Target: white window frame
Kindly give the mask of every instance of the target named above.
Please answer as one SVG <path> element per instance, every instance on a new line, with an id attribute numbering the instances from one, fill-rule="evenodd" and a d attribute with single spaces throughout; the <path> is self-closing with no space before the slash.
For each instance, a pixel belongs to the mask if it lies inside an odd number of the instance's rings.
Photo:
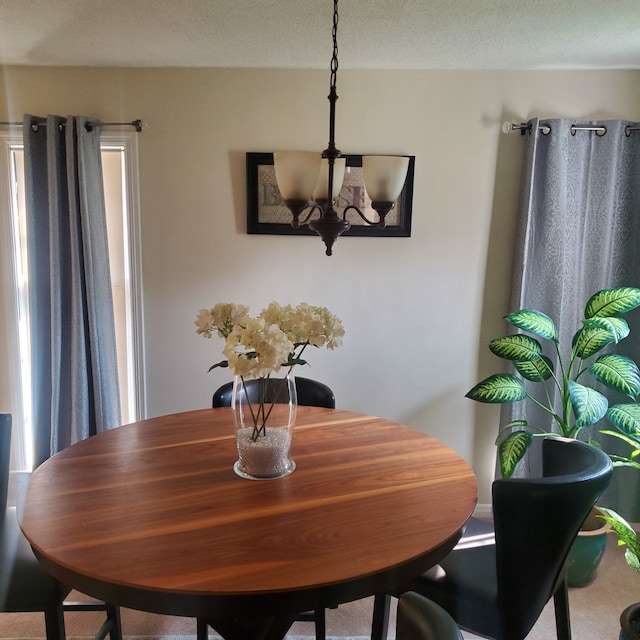
<path id="1" fill-rule="evenodd" d="M 15 177 L 12 172 L 11 154 L 17 146 L 22 147 L 23 143 L 22 133 L 18 131 L 2 131 L 0 135 L 2 146 L 0 154 L 0 224 L 0 249 L 2 256 L 2 271 L 5 276 L 4 291 L 5 297 L 4 312 L 7 335 L 6 343 L 8 359 L 6 368 L 10 373 L 5 383 L 8 390 L 13 427 L 12 450 L 12 467 L 19 469 L 26 469 L 30 456 L 28 449 L 29 443 L 25 437 L 14 437 L 17 430 L 24 431 L 25 419 L 21 392 L 22 383 L 14 377 L 13 373 L 23 371 L 20 363 L 21 351 L 19 343 L 20 330 L 19 326 L 20 318 L 24 313 L 24 309 L 20 309 L 17 283 L 18 277 L 14 252 L 14 234 L 18 231 L 14 228 L 12 196 L 16 192 L 13 184 Z"/>
<path id="2" fill-rule="evenodd" d="M 146 390 L 146 374 L 145 369 L 143 299 L 140 205 L 139 188 L 138 136 L 134 131 L 102 131 L 100 136 L 101 148 L 116 147 L 123 150 L 125 162 L 123 181 L 125 185 L 124 191 L 126 200 L 127 222 L 125 230 L 129 261 L 129 291 L 128 300 L 130 325 L 127 329 L 133 368 L 129 377 L 130 382 L 129 395 L 134 398 L 138 421 L 147 417 Z"/>

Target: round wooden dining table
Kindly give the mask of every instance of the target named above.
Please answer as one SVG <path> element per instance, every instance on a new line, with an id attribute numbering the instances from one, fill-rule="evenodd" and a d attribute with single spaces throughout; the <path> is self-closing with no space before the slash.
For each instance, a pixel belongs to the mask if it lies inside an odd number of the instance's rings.
<path id="1" fill-rule="evenodd" d="M 63 584 L 111 603 L 152 612 L 205 619 L 227 640 L 282 639 L 298 612 L 323 608 L 393 590 L 433 566 L 456 544 L 463 526 L 475 507 L 478 487 L 472 470 L 458 454 L 437 440 L 418 431 L 385 419 L 339 410 L 299 406 L 292 449 L 297 468 L 293 474 L 280 479 L 256 481 L 241 478 L 232 471 L 237 454 L 231 409 L 227 408 L 198 410 L 149 419 L 118 427 L 75 444 L 52 457 L 33 472 L 20 518 L 22 528 L 42 564 Z"/>

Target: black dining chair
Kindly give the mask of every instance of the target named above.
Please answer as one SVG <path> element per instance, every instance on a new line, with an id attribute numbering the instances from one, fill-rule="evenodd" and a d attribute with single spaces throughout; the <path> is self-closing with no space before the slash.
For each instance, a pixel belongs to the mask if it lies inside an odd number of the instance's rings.
<path id="1" fill-rule="evenodd" d="M 18 523 L 15 506 L 7 506 L 10 477 L 9 468 L 10 459 L 12 415 L 0 413 L 0 613 L 44 612 L 46 640 L 65 640 L 64 611 L 105 611 L 107 617 L 94 638 L 103 640 L 108 634 L 112 640 L 122 640 L 120 612 L 117 606 L 94 600 L 72 602 L 64 600 L 72 591 L 47 573 L 35 556 Z M 11 487 L 18 503 L 23 497 L 29 473 L 11 473 Z"/>
<path id="2" fill-rule="evenodd" d="M 303 406 L 310 406 L 330 408 L 335 409 L 335 397 L 333 392 L 330 387 L 323 383 L 318 381 L 303 377 L 295 376 L 295 380 L 297 400 L 298 405 Z M 233 382 L 229 382 L 224 384 L 214 392 L 212 402 L 212 407 L 227 407 L 231 405 L 233 390 Z M 257 380 L 247 380 L 246 384 L 248 397 L 251 402 L 258 402 L 258 389 Z M 269 380 L 270 386 L 274 386 L 278 380 Z"/>
<path id="3" fill-rule="evenodd" d="M 538 477 L 499 479 L 492 484 L 493 522 L 471 518 L 457 546 L 436 566 L 392 595 L 400 595 L 405 591 L 414 591 L 437 603 L 453 617 L 461 629 L 495 640 L 524 640 L 549 600 L 554 599 L 557 640 L 570 640 L 571 635 L 566 575 L 567 556 L 580 527 L 594 504 L 611 480 L 612 466 L 610 459 L 603 451 L 583 442 L 558 438 L 545 438 L 542 443 L 542 475 Z M 385 640 L 390 596 L 380 594 L 375 597 L 371 640 Z"/>
<path id="4" fill-rule="evenodd" d="M 437 604 L 414 592 L 408 592 L 401 597 L 398 602 L 396 624 L 396 640 L 464 640 L 459 628 L 451 616 Z"/>
<path id="5" fill-rule="evenodd" d="M 303 377 L 295 376 L 297 404 L 301 406 L 314 406 L 335 409 L 335 396 L 331 388 L 322 382 Z M 295 621 L 314 622 L 315 628 L 316 640 L 325 640 L 326 634 L 326 618 L 324 608 L 313 611 L 299 613 Z M 226 407 L 231 405 L 233 390 L 233 382 L 229 382 L 218 388 L 213 394 L 212 403 L 213 408 Z M 253 402 L 258 402 L 257 392 L 258 392 L 257 380 L 248 380 L 246 383 L 248 399 Z M 207 640 L 207 624 L 205 620 L 197 619 L 197 640 Z M 275 385 L 278 380 L 270 380 L 269 383 Z"/>

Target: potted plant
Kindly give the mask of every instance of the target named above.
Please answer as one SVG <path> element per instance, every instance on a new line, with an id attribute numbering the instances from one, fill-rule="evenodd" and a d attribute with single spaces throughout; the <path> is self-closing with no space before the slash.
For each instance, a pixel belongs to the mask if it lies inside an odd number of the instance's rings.
<path id="1" fill-rule="evenodd" d="M 627 337 L 630 331 L 628 324 L 621 316 L 640 305 L 640 289 L 629 287 L 599 290 L 587 302 L 581 327 L 575 331 L 570 346 L 562 348 L 554 321 L 541 311 L 525 309 L 508 314 L 505 319 L 520 332 L 490 341 L 489 348 L 496 355 L 513 363 L 515 373 L 496 373 L 478 383 L 466 395 L 469 399 L 486 403 L 509 403 L 529 400 L 545 412 L 549 419 L 547 424 L 530 425 L 526 420 L 515 420 L 501 427 L 497 438 L 499 466 L 503 477 L 510 477 L 536 437 L 555 437 L 579 438 L 600 446 L 592 440 L 591 428 L 605 416 L 615 429 L 603 431 L 627 441 L 640 433 L 640 404 L 636 400 L 640 392 L 640 371 L 636 362 L 627 356 L 603 350 Z M 597 560 L 587 569 L 580 569 L 576 556 L 582 555 L 584 546 L 595 546 L 593 555 L 601 557 L 607 544 L 604 528 L 598 535 L 588 534 L 589 540 L 580 540 L 574 547 L 569 582 L 573 587 L 586 584 L 594 577 Z M 607 397 L 587 384 L 588 375 L 608 388 L 626 396 L 630 401 L 610 406 Z M 611 455 L 614 465 L 640 465 L 637 460 Z"/>
<path id="2" fill-rule="evenodd" d="M 529 425 L 525 420 L 516 420 L 502 427 L 497 439 L 500 470 L 503 477 L 510 477 L 532 443 L 534 437 L 559 435 L 569 438 L 584 436 L 587 441 L 591 441 L 589 428 L 603 418 L 607 418 L 617 430 L 615 435 L 631 435 L 640 432 L 640 403 L 635 401 L 640 392 L 640 370 L 634 360 L 621 354 L 605 353 L 590 361 L 607 346 L 620 341 L 629 335 L 630 330 L 626 321 L 620 316 L 640 305 L 640 289 L 628 287 L 602 290 L 594 294 L 586 304 L 582 325 L 573 335 L 570 353 L 562 353 L 555 323 L 550 317 L 539 311 L 526 309 L 510 313 L 505 318 L 510 324 L 524 332 L 506 336 L 490 341 L 489 348 L 495 355 L 512 362 L 519 376 L 511 373 L 494 374 L 478 383 L 466 395 L 469 399 L 486 403 L 511 403 L 528 399 L 549 415 L 549 425 Z M 605 386 L 630 398 L 631 402 L 610 406 L 606 397 L 598 391 L 580 382 L 586 372 Z M 536 397 L 528 390 L 525 380 L 542 385 L 543 398 Z M 551 344 L 557 363 L 557 368 L 551 358 L 543 352 L 543 346 L 537 337 Z M 550 386 L 557 387 L 558 403 L 553 403 Z M 558 432 L 552 432 L 550 425 L 556 425 Z M 513 431 L 503 438 L 505 431 L 517 428 Z"/>
<path id="3" fill-rule="evenodd" d="M 601 508 L 602 513 L 599 517 L 608 522 L 618 538 L 618 545 L 626 545 L 625 556 L 626 562 L 632 570 L 640 573 L 640 541 L 637 533 L 628 522 L 613 510 Z M 635 603 L 626 608 L 620 616 L 620 623 L 621 627 L 620 640 L 640 640 L 640 603 Z M 640 450 L 637 445 L 634 451 L 639 452 Z"/>

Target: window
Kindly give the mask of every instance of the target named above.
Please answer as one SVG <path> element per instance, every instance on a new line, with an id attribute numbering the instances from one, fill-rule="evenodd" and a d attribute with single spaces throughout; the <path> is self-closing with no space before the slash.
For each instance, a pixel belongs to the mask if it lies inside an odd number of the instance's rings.
<path id="1" fill-rule="evenodd" d="M 137 138 L 134 132 L 103 132 L 101 136 L 102 160 L 115 323 L 122 420 L 126 423 L 145 417 L 141 290 L 140 273 Z M 7 258 L 0 267 L 9 277 L 5 277 L 5 314 L 9 379 L 3 393 L 10 398 L 13 416 L 13 468 L 30 469 L 33 464 L 33 442 L 31 417 L 28 292 L 24 189 L 23 146 L 21 133 L 0 133 L 3 148 L 0 159 L 0 194 L 5 194 L 0 205 L 0 230 L 2 234 L 2 252 Z"/>

